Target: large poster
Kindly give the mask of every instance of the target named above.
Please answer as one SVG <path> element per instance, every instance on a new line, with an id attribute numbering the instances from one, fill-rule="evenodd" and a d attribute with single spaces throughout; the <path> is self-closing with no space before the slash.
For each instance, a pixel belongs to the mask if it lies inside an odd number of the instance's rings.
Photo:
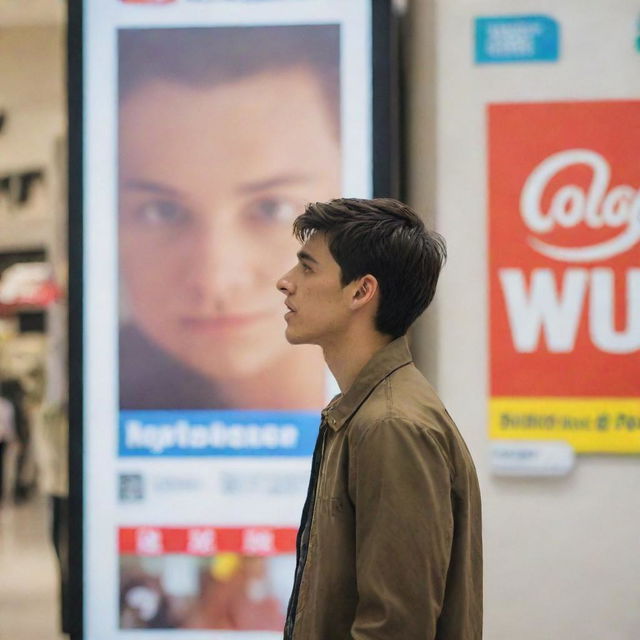
<path id="1" fill-rule="evenodd" d="M 280 638 L 294 571 L 295 541 L 321 409 L 335 391 L 318 347 L 293 347 L 284 340 L 284 304 L 275 281 L 293 265 L 298 246 L 291 232 L 292 222 L 308 202 L 344 196 L 372 196 L 372 62 L 370 2 L 328 0 L 245 2 L 133 2 L 85 0 L 84 209 L 85 303 L 84 494 L 84 637 L 93 640 L 144 637 Z"/>
<path id="2" fill-rule="evenodd" d="M 640 168 L 637 151 L 640 140 L 640 101 L 633 101 L 566 102 L 493 104 L 488 109 L 489 168 L 490 376 L 490 432 L 493 439 L 565 441 L 578 452 L 640 453 Z"/>

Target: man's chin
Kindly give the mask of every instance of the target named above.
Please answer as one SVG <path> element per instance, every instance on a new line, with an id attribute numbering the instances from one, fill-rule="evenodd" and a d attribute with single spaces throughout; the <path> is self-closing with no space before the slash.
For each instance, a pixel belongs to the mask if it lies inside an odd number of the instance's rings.
<path id="1" fill-rule="evenodd" d="M 304 339 L 304 337 L 300 335 L 295 333 L 288 328 L 285 331 L 285 337 L 288 343 L 292 345 L 308 344 L 308 341 Z"/>

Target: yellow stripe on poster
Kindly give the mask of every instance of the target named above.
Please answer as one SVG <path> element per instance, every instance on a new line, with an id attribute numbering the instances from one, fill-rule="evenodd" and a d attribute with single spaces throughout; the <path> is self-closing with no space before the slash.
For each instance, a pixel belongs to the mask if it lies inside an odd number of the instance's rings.
<path id="1" fill-rule="evenodd" d="M 491 439 L 508 440 L 561 440 L 573 446 L 577 453 L 640 453 L 640 398 L 539 398 L 495 397 L 489 400 L 489 431 Z"/>

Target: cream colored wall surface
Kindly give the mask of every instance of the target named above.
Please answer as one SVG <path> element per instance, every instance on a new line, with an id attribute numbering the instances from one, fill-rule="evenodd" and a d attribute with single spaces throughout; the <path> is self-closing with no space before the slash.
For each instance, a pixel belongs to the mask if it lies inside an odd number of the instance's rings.
<path id="1" fill-rule="evenodd" d="M 4 27 L 43 25 L 64 24 L 66 16 L 66 0 L 0 0 L 0 25 Z M 68 0 L 72 2 L 77 0 Z"/>
<path id="2" fill-rule="evenodd" d="M 64 32 L 62 25 L 52 26 L 18 26 L 0 28 L 0 110 L 6 113 L 6 124 L 0 134 L 0 175 L 40 168 L 45 169 L 45 182 L 36 188 L 28 204 L 22 207 L 10 207 L 5 198 L 0 197 L 0 250 L 39 248 L 50 244 L 56 205 L 56 189 L 55 144 L 65 133 Z"/>
<path id="3" fill-rule="evenodd" d="M 486 640 L 635 640 L 640 638 L 640 498 L 640 461 L 639 457 L 581 456 L 570 476 L 550 479 L 493 478 L 488 466 L 487 409 L 487 223 L 485 105 L 490 102 L 636 98 L 640 97 L 640 53 L 635 50 L 640 7 L 630 0 L 500 1 L 410 0 L 406 39 L 408 86 L 408 147 L 410 167 L 408 200 L 418 209 L 436 211 L 436 227 L 447 238 L 450 255 L 427 331 L 417 328 L 418 358 L 424 370 L 435 374 L 438 389 L 465 436 L 476 461 L 483 493 L 485 550 L 485 636 Z M 561 59 L 558 63 L 473 65 L 473 23 L 474 17 L 545 13 L 559 21 L 562 31 Z"/>

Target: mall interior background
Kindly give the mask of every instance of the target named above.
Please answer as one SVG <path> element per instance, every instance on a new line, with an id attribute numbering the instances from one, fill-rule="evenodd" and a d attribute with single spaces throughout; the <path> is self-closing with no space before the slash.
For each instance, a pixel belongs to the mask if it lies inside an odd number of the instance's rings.
<path id="1" fill-rule="evenodd" d="M 491 103 L 637 99 L 640 92 L 640 10 L 632 0 L 566 0 L 560 3 L 547 0 L 407 0 L 402 21 L 404 142 L 403 177 L 406 201 L 425 214 L 448 241 L 449 256 L 435 304 L 412 334 L 419 364 L 434 383 L 464 435 L 477 463 L 484 503 L 485 575 L 485 637 L 491 640 L 632 640 L 640 636 L 640 555 L 637 542 L 640 529 L 640 503 L 636 497 L 640 468 L 635 455 L 581 455 L 569 473 L 554 477 L 500 477 L 491 472 L 487 431 L 488 367 L 487 215 L 486 136 L 486 105 Z M 0 177 L 27 171 L 43 172 L 47 180 L 35 181 L 26 203 L 6 192 L 0 193 L 0 258 L 27 252 L 32 260 L 46 258 L 54 282 L 63 292 L 66 283 L 65 64 L 65 8 L 60 0 L 0 0 L 0 114 L 6 121 L 0 136 Z M 28 310 L 0 304 L 0 365 L 4 377 L 21 377 L 32 396 L 28 407 L 32 428 L 34 458 L 25 471 L 28 485 L 30 464 L 40 468 L 38 493 L 61 496 L 59 459 L 61 438 L 48 441 L 42 415 L 64 402 L 63 383 L 38 390 L 38 381 L 45 370 L 54 381 L 64 342 L 65 295 Z M 561 26 L 561 64 L 474 65 L 472 24 L 476 17 L 515 15 L 552 15 Z M 44 527 L 46 504 L 36 496 L 14 506 L 7 486 L 0 516 L 0 584 L 10 575 L 7 541 L 23 534 L 9 531 L 18 509 L 32 509 L 33 520 L 18 520 L 24 528 Z M 45 616 L 53 639 L 57 624 L 55 608 L 36 601 L 34 608 L 8 612 L 1 599 L 13 586 L 0 585 L 0 638 L 8 640 L 45 639 L 42 635 L 6 635 L 3 631 L 3 616 L 24 615 L 11 629 L 29 629 L 28 619 Z M 35 576 L 27 571 L 18 578 L 27 585 Z M 55 599 L 55 579 L 49 583 Z M 4 471 L 12 482 L 12 468 Z M 640 363 L 634 371 L 640 380 Z"/>

